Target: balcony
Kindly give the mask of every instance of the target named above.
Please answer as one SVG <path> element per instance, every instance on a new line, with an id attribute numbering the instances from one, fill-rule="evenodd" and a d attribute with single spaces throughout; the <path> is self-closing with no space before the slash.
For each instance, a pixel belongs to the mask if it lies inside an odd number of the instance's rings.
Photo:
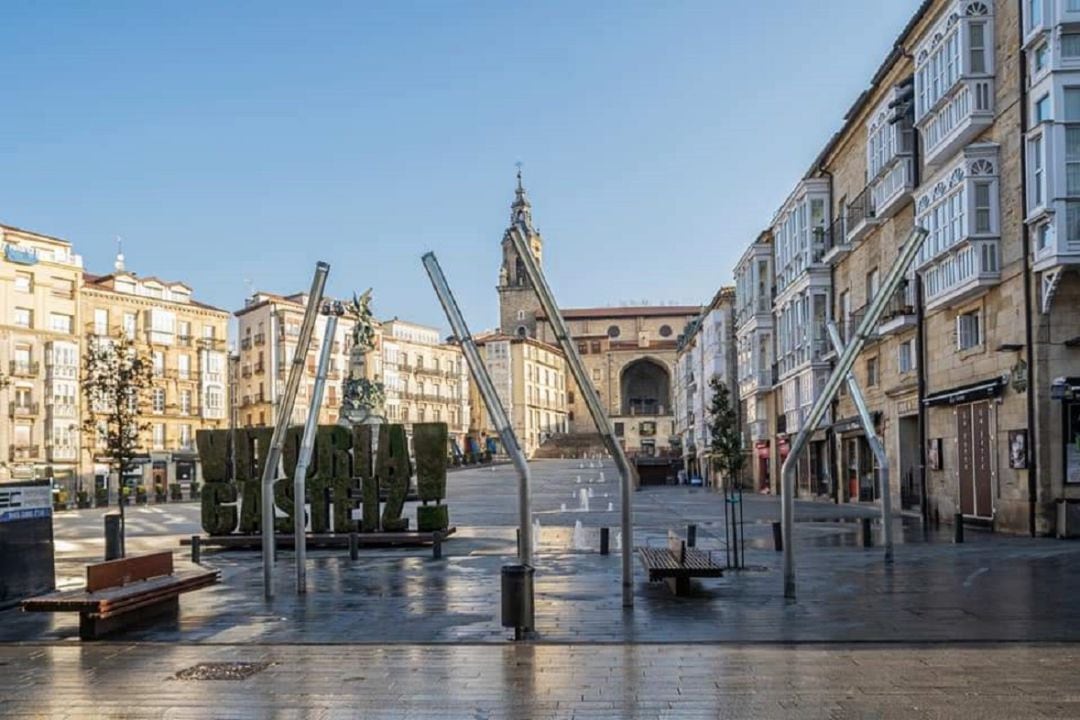
<path id="1" fill-rule="evenodd" d="M 263 361 L 257 361 L 254 366 L 254 374 L 260 375 L 265 373 L 265 365 Z"/>
<path id="2" fill-rule="evenodd" d="M 872 190 L 872 186 L 868 186 L 846 205 L 845 212 L 846 242 L 853 244 L 861 240 L 875 228 L 880 222 L 876 214 Z"/>
<path id="3" fill-rule="evenodd" d="M 916 325 L 915 300 L 914 283 L 904 280 L 886 306 L 877 329 L 877 333 L 882 336 L 886 336 L 900 333 Z"/>
<path id="4" fill-rule="evenodd" d="M 78 406 L 74 398 L 64 397 L 53 397 L 47 401 L 47 405 L 50 415 L 55 418 L 74 418 L 78 416 Z"/>
<path id="5" fill-rule="evenodd" d="M 176 339 L 179 346 L 187 347 L 191 347 L 193 343 L 193 339 L 191 335 L 178 335 Z"/>
<path id="6" fill-rule="evenodd" d="M 924 161 L 927 166 L 935 168 L 973 140 L 994 122 L 994 83 L 992 78 L 968 79 L 959 80 L 949 93 L 915 123 L 923 137 Z"/>
<path id="7" fill-rule="evenodd" d="M 240 344 L 241 350 L 250 350 L 252 346 L 252 342 L 251 337 L 245 337 L 241 339 Z"/>
<path id="8" fill-rule="evenodd" d="M 253 342 L 254 346 L 261 346 L 265 345 L 266 340 L 265 333 L 258 333 L 253 336 Z"/>
<path id="9" fill-rule="evenodd" d="M 244 378 L 248 378 L 252 377 L 252 370 L 251 365 L 244 365 L 241 370 L 241 376 Z"/>
<path id="10" fill-rule="evenodd" d="M 9 461 L 26 461 L 41 459 L 40 446 L 36 445 L 30 445 L 12 444 L 9 448 Z"/>
<path id="11" fill-rule="evenodd" d="M 891 167 L 880 175 L 871 185 L 872 201 L 878 223 L 895 215 L 911 197 L 914 188 L 915 170 L 913 157 L 909 155 L 902 155 L 895 158 Z"/>
<path id="12" fill-rule="evenodd" d="M 847 242 L 845 227 L 845 214 L 841 213 L 828 228 L 819 231 L 822 250 L 820 261 L 827 264 L 834 264 L 851 252 L 852 246 Z"/>
<path id="13" fill-rule="evenodd" d="M 13 418 L 32 417 L 39 415 L 40 407 L 38 403 L 34 402 L 9 402 L 9 417 Z"/>
<path id="14" fill-rule="evenodd" d="M 11 360 L 9 366 L 9 374 L 14 377 L 37 377 L 40 371 L 40 364 L 36 361 L 27 361 Z"/>
<path id="15" fill-rule="evenodd" d="M 51 445 L 48 451 L 49 461 L 54 462 L 69 462 L 77 460 L 78 456 L 78 448 L 73 446 L 65 446 Z"/>
<path id="16" fill-rule="evenodd" d="M 967 301 L 1000 282 L 999 240 L 995 239 L 966 240 L 948 250 L 923 269 L 926 304 L 927 311 L 948 307 Z"/>

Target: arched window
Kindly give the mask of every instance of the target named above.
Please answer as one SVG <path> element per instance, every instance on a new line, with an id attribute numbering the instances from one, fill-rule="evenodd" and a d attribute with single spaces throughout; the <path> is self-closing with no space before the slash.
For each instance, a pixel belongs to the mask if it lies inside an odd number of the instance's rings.
<path id="1" fill-rule="evenodd" d="M 525 318 L 525 311 L 523 310 L 518 310 L 517 313 L 517 320 L 521 321 L 526 319 Z"/>
<path id="2" fill-rule="evenodd" d="M 518 327 L 517 332 L 518 337 L 523 338 L 527 338 L 527 328 L 523 325 Z"/>

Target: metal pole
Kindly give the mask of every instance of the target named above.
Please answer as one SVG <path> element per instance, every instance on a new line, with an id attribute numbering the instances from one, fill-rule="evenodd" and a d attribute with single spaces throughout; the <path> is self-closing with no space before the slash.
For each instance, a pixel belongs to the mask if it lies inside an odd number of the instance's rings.
<path id="1" fill-rule="evenodd" d="M 306 475 L 312 454 L 318 422 L 319 414 L 338 320 L 338 316 L 331 311 L 326 321 L 322 346 L 308 415 L 305 425 L 294 475 L 294 539 L 297 585 L 297 594 L 306 594 Z"/>
<path id="2" fill-rule="evenodd" d="M 868 337 L 928 234 L 925 229 L 915 226 L 901 249 L 896 261 L 887 273 L 878 296 L 874 298 L 855 332 L 855 336 L 842 353 L 822 392 L 812 406 L 808 418 L 801 428 L 782 467 L 782 505 L 784 597 L 795 599 L 794 549 L 793 542 L 793 498 L 795 482 L 795 473 L 799 457 L 836 394 L 859 353 L 865 345 Z"/>
<path id="3" fill-rule="evenodd" d="M 889 462 L 884 446 L 875 431 L 872 418 L 864 397 L 853 373 L 849 371 L 846 378 L 852 400 L 856 407 L 871 449 L 877 460 L 880 473 L 881 508 L 883 527 L 885 554 L 885 562 L 890 564 L 893 560 L 892 521 L 891 501 L 889 483 Z M 826 326 L 832 344 L 838 355 L 843 353 L 844 345 L 835 323 L 831 320 Z"/>
<path id="4" fill-rule="evenodd" d="M 528 229 L 515 226 L 508 229 L 508 234 L 518 255 L 522 260 L 526 273 L 551 326 L 594 422 L 607 450 L 614 460 L 621 475 L 622 587 L 623 608 L 633 607 L 633 578 L 632 555 L 633 543 L 632 498 L 635 484 L 634 473 L 622 448 L 615 437 L 611 424 L 601 405 L 595 388 L 585 372 L 585 368 L 552 293 L 526 241 Z"/>
<path id="5" fill-rule="evenodd" d="M 278 405 L 278 414 L 268 451 L 264 460 L 262 483 L 262 541 L 264 594 L 266 599 L 273 599 L 274 524 L 275 520 L 273 486 L 278 474 L 282 448 L 291 417 L 297 392 L 304 373 L 304 367 L 330 266 L 324 262 L 318 262 L 315 271 L 302 324 L 284 393 Z"/>
<path id="6" fill-rule="evenodd" d="M 423 256 L 422 261 L 454 332 L 462 347 L 463 353 L 477 387 L 500 438 L 517 471 L 519 478 L 519 516 L 518 553 L 520 564 L 532 566 L 532 527 L 530 489 L 530 470 L 525 456 L 473 338 L 460 311 L 434 253 L 429 252 Z"/>

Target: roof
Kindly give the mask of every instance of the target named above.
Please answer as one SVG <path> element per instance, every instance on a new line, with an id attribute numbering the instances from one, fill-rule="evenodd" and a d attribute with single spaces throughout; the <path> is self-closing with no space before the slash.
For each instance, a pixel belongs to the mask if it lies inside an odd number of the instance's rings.
<path id="1" fill-rule="evenodd" d="M 630 306 L 622 307 L 572 308 L 560 310 L 565 320 L 576 319 L 627 318 L 634 317 L 665 317 L 694 316 L 701 312 L 702 306 Z M 542 310 L 537 317 L 546 317 Z"/>
<path id="2" fill-rule="evenodd" d="M 501 331 L 490 331 L 488 332 L 483 332 L 474 337 L 474 342 L 478 345 L 482 345 L 488 342 L 501 342 L 499 341 L 525 343 L 534 345 L 555 353 L 562 354 L 562 348 L 531 337 L 521 337 L 500 332 Z"/>
<path id="3" fill-rule="evenodd" d="M 0 224 L 0 230 L 15 232 L 24 234 L 70 246 L 71 245 L 70 241 L 58 237 L 5 224 Z"/>
<path id="4" fill-rule="evenodd" d="M 133 295 L 117 291 L 109 283 L 116 278 L 116 274 L 98 275 L 84 271 L 83 277 L 84 286 L 89 285 L 94 289 L 113 293 L 124 296 L 128 296 L 183 307 L 191 307 L 229 315 L 229 311 L 191 298 L 186 302 L 180 302 L 159 298 L 152 298 L 142 295 Z M 167 282 L 154 277 L 142 278 L 129 273 L 123 273 L 141 280 L 151 279 L 167 286 L 180 285 L 190 291 L 191 287 L 181 282 Z"/>

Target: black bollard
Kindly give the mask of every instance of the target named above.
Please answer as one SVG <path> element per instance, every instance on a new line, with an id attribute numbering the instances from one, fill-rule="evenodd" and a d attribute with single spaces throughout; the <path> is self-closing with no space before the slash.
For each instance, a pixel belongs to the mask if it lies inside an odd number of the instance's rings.
<path id="1" fill-rule="evenodd" d="M 956 513 L 954 516 L 954 542 L 961 545 L 964 541 L 964 530 L 963 517 L 962 513 Z"/>
<path id="2" fill-rule="evenodd" d="M 201 536 L 195 535 L 191 537 L 191 562 L 195 564 L 200 564 L 201 560 Z"/>
<path id="3" fill-rule="evenodd" d="M 602 527 L 600 530 L 600 555 L 608 555 L 610 551 L 610 529 L 606 527 Z"/>
<path id="4" fill-rule="evenodd" d="M 870 518 L 861 518 L 862 547 L 867 548 L 872 547 L 873 543 L 871 520 Z"/>
<path id="5" fill-rule="evenodd" d="M 442 549 L 442 543 L 443 537 L 442 532 L 436 530 L 433 534 L 433 559 L 437 560 L 442 559 L 443 554 Z"/>
<path id="6" fill-rule="evenodd" d="M 783 536 L 781 522 L 773 522 L 772 525 L 774 544 L 774 548 L 776 552 L 783 552 Z"/>
<path id="7" fill-rule="evenodd" d="M 358 559 L 359 553 L 359 542 L 357 533 L 354 532 L 349 534 L 349 549 L 350 559 L 354 561 Z"/>
<path id="8" fill-rule="evenodd" d="M 687 534 L 686 547 L 691 548 L 696 547 L 696 540 L 697 528 L 696 524 L 689 524 L 687 527 Z"/>
<path id="9" fill-rule="evenodd" d="M 118 513 L 107 513 L 104 517 L 105 547 L 105 561 L 120 559 L 123 555 L 122 549 L 121 526 L 121 515 Z"/>
<path id="10" fill-rule="evenodd" d="M 519 558 L 521 555 L 521 551 L 522 547 L 521 542 L 521 531 L 519 527 L 516 531 L 516 542 L 517 554 Z"/>

